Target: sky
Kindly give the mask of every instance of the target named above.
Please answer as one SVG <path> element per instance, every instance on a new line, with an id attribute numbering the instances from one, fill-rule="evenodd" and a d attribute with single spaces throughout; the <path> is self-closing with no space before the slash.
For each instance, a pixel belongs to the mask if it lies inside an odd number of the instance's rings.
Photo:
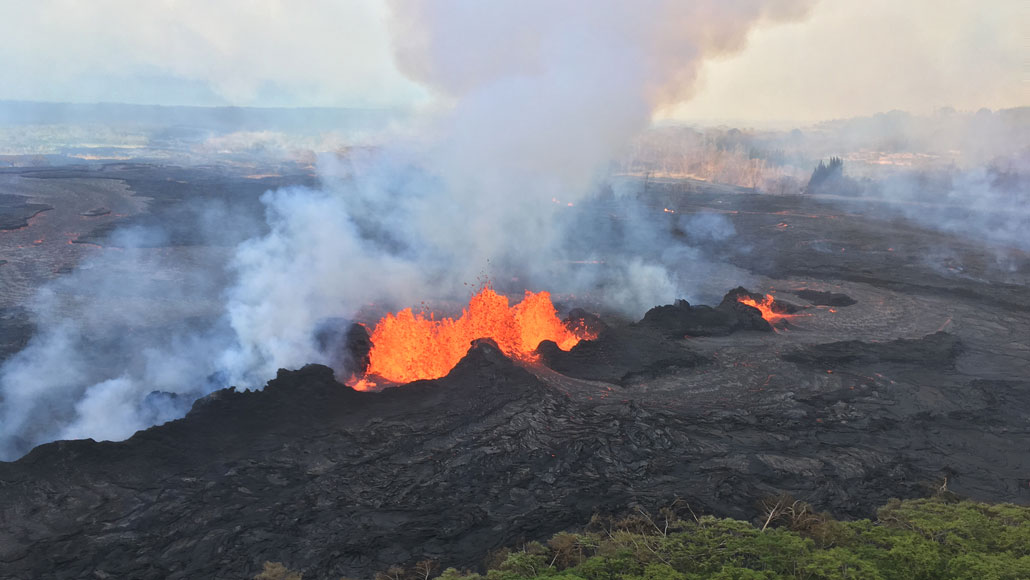
<path id="1" fill-rule="evenodd" d="M 925 115 L 945 106 L 961 110 L 994 109 L 1030 105 L 1030 37 L 1025 24 L 1030 21 L 1030 2 L 1001 0 L 864 0 L 860 1 L 822 0 L 803 21 L 754 30 L 747 50 L 722 62 L 709 62 L 702 71 L 701 86 L 695 99 L 664 113 L 671 117 L 707 119 L 775 119 L 811 121 L 867 115 L 897 109 Z"/>
<path id="2" fill-rule="evenodd" d="M 35 100 L 69 102 L 115 102 L 175 105 L 418 107 L 432 99 L 421 86 L 405 77 L 394 64 L 389 7 L 383 0 L 33 0 L 0 0 L 0 62 L 4 63 L 0 100 Z M 820 0 L 804 20 L 754 29 L 744 51 L 704 64 L 695 96 L 659 112 L 662 118 L 693 121 L 814 121 L 863 115 L 895 109 L 924 113 L 948 106 L 963 110 L 1030 105 L 1030 41 L 1025 31 L 1030 3 L 1023 0 L 904 0 Z"/>

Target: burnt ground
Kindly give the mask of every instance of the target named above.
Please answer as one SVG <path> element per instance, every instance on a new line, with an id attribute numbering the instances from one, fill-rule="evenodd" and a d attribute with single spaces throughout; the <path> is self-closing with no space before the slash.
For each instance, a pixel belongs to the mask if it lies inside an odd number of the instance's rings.
<path id="1" fill-rule="evenodd" d="M 220 391 L 196 403 L 186 418 L 141 432 L 123 443 L 74 441 L 45 444 L 14 463 L 0 463 L 0 568 L 7 577 L 240 578 L 254 575 L 264 560 L 281 561 L 311 577 L 364 576 L 392 564 L 431 556 L 446 565 L 478 566 L 487 550 L 585 523 L 593 513 L 619 510 L 634 502 L 654 508 L 681 497 L 696 511 L 752 520 L 755 500 L 782 490 L 842 517 L 864 517 L 890 497 L 918 497 L 942 488 L 980 500 L 1030 503 L 1030 403 L 1030 304 L 1028 256 L 1014 249 L 993 248 L 907 224 L 842 210 L 832 199 L 765 196 L 705 184 L 657 182 L 644 194 L 659 220 L 700 213 L 719 213 L 731 221 L 738 234 L 705 250 L 731 266 L 710 272 L 708 283 L 724 292 L 748 276 L 747 288 L 799 306 L 797 313 L 771 330 L 744 327 L 692 305 L 672 305 L 634 324 L 613 320 L 599 339 L 563 355 L 541 348 L 545 364 L 512 363 L 484 341 L 447 377 L 372 393 L 358 393 L 337 383 L 325 366 L 282 372 L 261 392 Z"/>

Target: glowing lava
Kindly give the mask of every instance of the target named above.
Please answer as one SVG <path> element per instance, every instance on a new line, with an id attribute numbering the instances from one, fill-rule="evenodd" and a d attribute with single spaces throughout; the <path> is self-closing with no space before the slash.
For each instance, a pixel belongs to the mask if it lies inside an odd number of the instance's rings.
<path id="1" fill-rule="evenodd" d="M 350 379 L 345 383 L 356 391 L 368 391 L 377 386 L 373 382 L 365 378 L 358 379 L 357 377 L 352 375 Z"/>
<path id="2" fill-rule="evenodd" d="M 527 292 L 519 304 L 510 307 L 507 299 L 487 286 L 472 297 L 468 307 L 458 319 L 444 318 L 436 321 L 431 312 L 428 318 L 409 309 L 387 315 L 378 322 L 371 335 L 372 347 L 367 375 L 376 375 L 393 382 L 408 382 L 421 379 L 432 379 L 444 376 L 465 356 L 473 339 L 492 338 L 506 355 L 514 358 L 534 360 L 533 352 L 543 340 L 553 340 L 562 350 L 569 350 L 581 340 L 595 338 L 584 331 L 571 331 L 558 318 L 548 292 Z"/>
<path id="3" fill-rule="evenodd" d="M 794 315 L 774 311 L 774 299 L 772 295 L 766 294 L 763 300 L 759 302 L 749 296 L 743 295 L 739 296 L 737 300 L 741 303 L 756 308 L 761 312 L 762 318 L 771 324 L 774 324 L 780 320 L 792 318 Z"/>

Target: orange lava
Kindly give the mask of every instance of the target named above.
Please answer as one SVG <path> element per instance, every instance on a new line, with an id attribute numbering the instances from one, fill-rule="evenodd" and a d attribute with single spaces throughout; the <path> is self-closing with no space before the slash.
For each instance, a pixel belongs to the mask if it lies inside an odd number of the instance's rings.
<path id="1" fill-rule="evenodd" d="M 345 384 L 346 384 L 356 391 L 368 391 L 377 386 L 372 382 L 365 378 L 358 379 L 353 375 Z"/>
<path id="2" fill-rule="evenodd" d="M 763 318 L 772 325 L 782 319 L 788 319 L 793 317 L 793 315 L 774 312 L 772 307 L 774 300 L 773 295 L 767 294 L 763 300 L 759 302 L 748 296 L 738 296 L 738 302 L 751 306 L 759 310 Z"/>
<path id="3" fill-rule="evenodd" d="M 527 292 L 519 304 L 510 307 L 507 299 L 487 286 L 472 297 L 468 306 L 457 319 L 445 318 L 436 321 L 431 312 L 428 318 L 409 309 L 387 315 L 378 322 L 371 336 L 372 346 L 367 373 L 395 382 L 408 382 L 421 379 L 432 379 L 444 376 L 465 356 L 473 339 L 492 338 L 504 353 L 514 358 L 534 360 L 533 352 L 543 340 L 553 340 L 562 350 L 569 350 L 581 340 L 595 338 L 582 331 L 578 333 L 567 328 L 558 318 L 548 292 Z"/>

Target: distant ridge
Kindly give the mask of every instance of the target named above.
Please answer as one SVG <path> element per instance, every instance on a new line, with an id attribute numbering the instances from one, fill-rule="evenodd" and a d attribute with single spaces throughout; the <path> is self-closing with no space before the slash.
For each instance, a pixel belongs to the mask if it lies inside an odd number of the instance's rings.
<path id="1" fill-rule="evenodd" d="M 407 113 L 401 109 L 316 107 L 308 108 L 219 106 L 175 106 L 108 103 L 66 103 L 0 100 L 0 126 L 48 125 L 53 124 L 93 124 L 147 126 L 185 126 L 220 131 L 270 130 L 275 131 L 311 131 L 370 129 L 383 126 L 393 120 L 405 117 Z"/>

